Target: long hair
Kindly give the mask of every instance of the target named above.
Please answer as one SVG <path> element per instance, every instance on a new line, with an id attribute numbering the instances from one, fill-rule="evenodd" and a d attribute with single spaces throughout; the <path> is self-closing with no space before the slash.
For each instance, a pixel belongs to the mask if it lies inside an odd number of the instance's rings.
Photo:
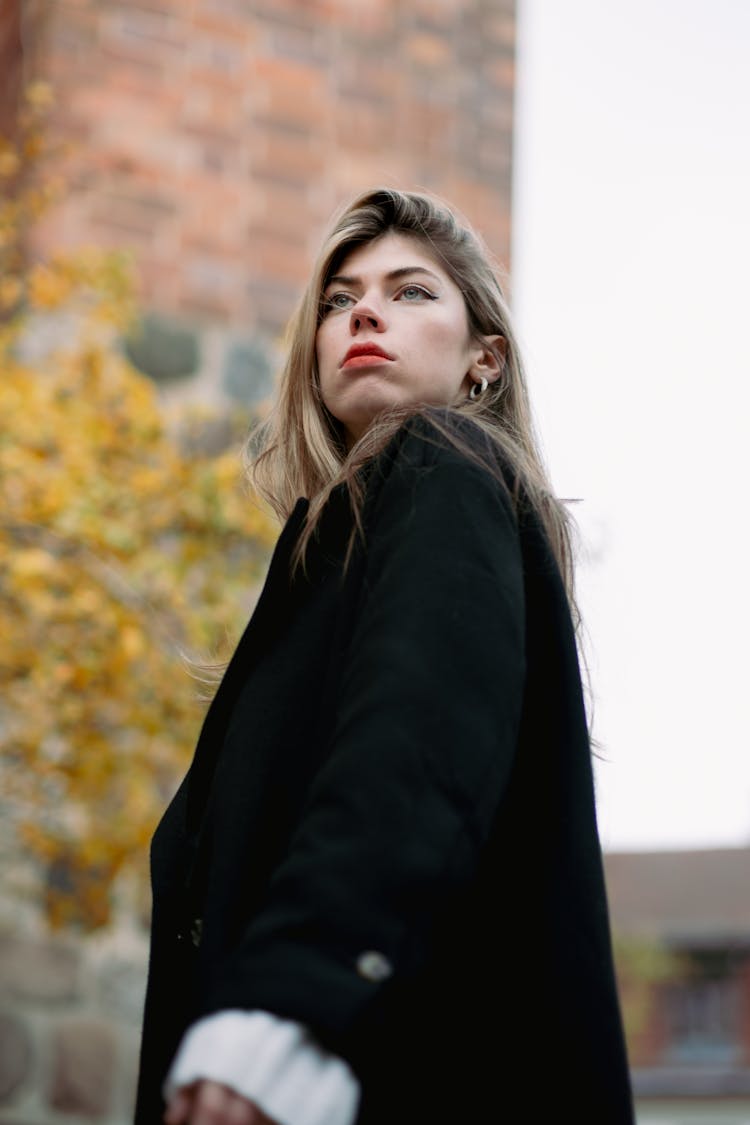
<path id="1" fill-rule="evenodd" d="M 357 470 L 383 448 L 405 417 L 426 413 L 448 441 L 476 460 L 482 455 L 463 438 L 466 427 L 450 427 L 445 416 L 453 412 L 472 418 L 513 471 L 518 487 L 515 500 L 521 490 L 539 515 L 564 582 L 576 629 L 580 622 L 575 599 L 572 543 L 573 523 L 564 503 L 554 497 L 535 435 L 522 361 L 497 270 L 478 235 L 441 201 L 422 193 L 379 188 L 361 194 L 339 212 L 314 264 L 312 275 L 289 324 L 287 358 L 275 407 L 265 423 L 250 438 L 245 452 L 246 464 L 256 490 L 284 521 L 300 495 L 308 496 L 311 505 L 295 558 L 301 560 L 331 490 L 344 481 L 348 486 L 356 523 L 360 526 L 362 495 Z M 328 412 L 321 398 L 316 353 L 316 334 L 324 312 L 322 292 L 349 253 L 391 231 L 421 240 L 463 293 L 471 336 L 478 341 L 489 334 L 502 336 L 505 346 L 495 349 L 502 373 L 476 401 L 467 400 L 446 410 L 417 405 L 390 409 L 378 417 L 351 449 L 347 449 L 342 425 Z M 497 464 L 486 466 L 497 474 Z"/>

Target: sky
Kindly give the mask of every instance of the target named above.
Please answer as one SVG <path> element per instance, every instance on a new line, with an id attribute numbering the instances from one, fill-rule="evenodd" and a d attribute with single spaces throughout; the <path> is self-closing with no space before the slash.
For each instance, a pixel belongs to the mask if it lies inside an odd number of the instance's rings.
<path id="1" fill-rule="evenodd" d="M 750 846 L 750 566 L 750 440 L 750 3 L 742 0 L 518 0 L 518 74 L 514 168 L 513 302 L 544 451 L 557 495 L 579 499 L 574 509 L 582 536 L 578 592 L 586 626 L 586 651 L 593 691 L 598 813 L 603 845 L 610 850 Z"/>

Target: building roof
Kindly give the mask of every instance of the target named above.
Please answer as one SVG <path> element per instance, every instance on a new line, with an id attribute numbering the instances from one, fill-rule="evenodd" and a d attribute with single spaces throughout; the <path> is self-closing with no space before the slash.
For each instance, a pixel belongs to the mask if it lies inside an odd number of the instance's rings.
<path id="1" fill-rule="evenodd" d="M 613 932 L 620 937 L 657 939 L 670 945 L 711 946 L 718 944 L 750 947 L 750 847 L 685 851 L 609 853 L 604 856 Z"/>

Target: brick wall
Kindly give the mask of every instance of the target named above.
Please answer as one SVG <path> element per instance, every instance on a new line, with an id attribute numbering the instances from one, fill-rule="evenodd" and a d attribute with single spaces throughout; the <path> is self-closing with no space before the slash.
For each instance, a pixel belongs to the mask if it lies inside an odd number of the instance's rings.
<path id="1" fill-rule="evenodd" d="M 198 0 L 187 6 L 175 0 L 59 0 L 48 9 L 37 69 L 52 81 L 58 98 L 54 129 L 77 146 L 68 163 L 70 194 L 37 232 L 35 249 L 89 243 L 130 247 L 137 258 L 144 306 L 208 330 L 219 325 L 230 337 L 277 339 L 305 279 L 314 250 L 334 208 L 355 191 L 380 183 L 433 190 L 451 201 L 478 226 L 494 253 L 507 265 L 509 242 L 515 15 L 513 0 L 230 0 Z"/>

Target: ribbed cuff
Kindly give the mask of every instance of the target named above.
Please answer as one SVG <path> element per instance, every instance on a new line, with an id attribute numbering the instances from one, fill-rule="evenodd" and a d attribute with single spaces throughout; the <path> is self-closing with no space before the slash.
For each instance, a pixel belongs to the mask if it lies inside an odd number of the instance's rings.
<path id="1" fill-rule="evenodd" d="M 186 1032 L 162 1090 L 167 1102 L 179 1088 L 203 1079 L 224 1084 L 253 1102 L 279 1125 L 354 1125 L 361 1089 L 352 1071 L 343 1060 L 320 1047 L 305 1026 L 262 1011 L 227 1010 L 201 1019 Z"/>

